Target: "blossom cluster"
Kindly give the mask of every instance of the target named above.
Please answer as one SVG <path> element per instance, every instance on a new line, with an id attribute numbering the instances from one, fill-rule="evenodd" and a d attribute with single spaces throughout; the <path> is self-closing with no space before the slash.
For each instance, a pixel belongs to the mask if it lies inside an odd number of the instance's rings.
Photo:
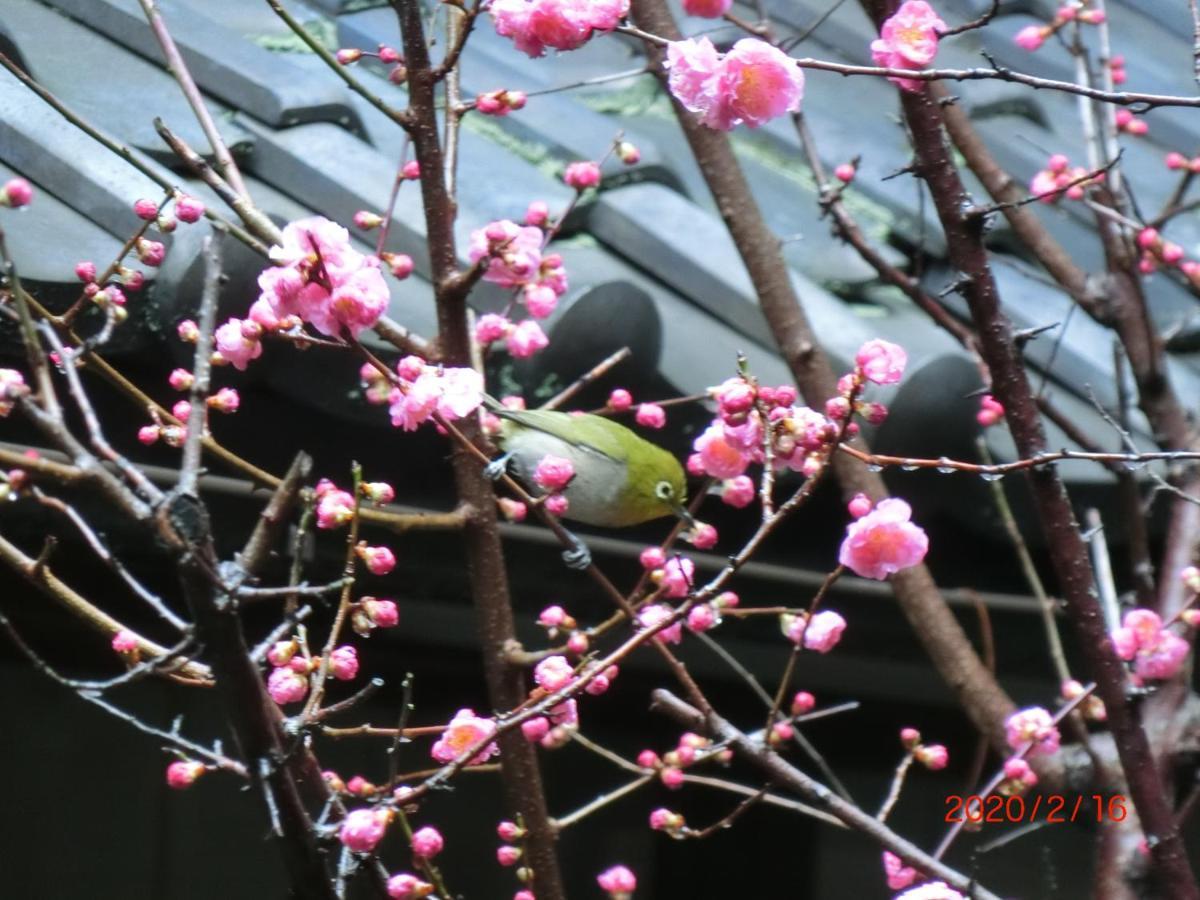
<path id="1" fill-rule="evenodd" d="M 1117 654 L 1121 659 L 1133 663 L 1133 674 L 1139 681 L 1166 680 L 1178 673 L 1187 659 L 1190 649 L 1189 643 L 1169 629 L 1155 612 L 1145 609 L 1134 609 L 1125 614 L 1121 625 L 1112 632 L 1111 639 Z"/>
<path id="2" fill-rule="evenodd" d="M 611 32 L 629 12 L 629 0 L 494 0 L 488 7 L 497 34 L 512 40 L 516 48 L 534 59 L 543 56 L 547 48 L 563 51 L 575 50 L 584 45 L 597 32 Z"/>
<path id="3" fill-rule="evenodd" d="M 293 316 L 311 325 L 324 335 L 339 338 L 344 332 L 356 339 L 363 330 L 373 326 L 385 312 L 389 301 L 389 291 L 381 271 L 379 257 L 359 253 L 351 246 L 349 232 L 343 227 L 323 217 L 316 216 L 290 223 L 283 229 L 281 243 L 271 247 L 269 254 L 276 264 L 266 269 L 258 277 L 260 296 L 251 308 L 248 320 L 267 330 L 278 328 L 281 322 Z M 260 353 L 242 346 L 229 361 L 239 368 Z M 239 329 L 244 342 L 253 341 L 253 330 Z M 218 347 L 224 356 L 226 350 L 218 338 Z"/>
<path id="4" fill-rule="evenodd" d="M 467 367 L 428 366 L 421 358 L 411 355 L 401 359 L 396 366 L 398 381 L 390 385 L 387 397 L 392 424 L 407 431 L 413 431 L 436 414 L 447 420 L 461 419 L 476 410 L 483 403 L 483 377 L 477 370 Z M 367 388 L 369 394 L 372 388 L 369 382 Z"/>
<path id="5" fill-rule="evenodd" d="M 1039 707 L 1031 707 L 1019 711 L 1011 715 L 1005 722 L 1006 741 L 1013 750 L 1020 751 L 1029 744 L 1028 754 L 1033 755 L 1052 755 L 1058 751 L 1060 743 L 1060 734 L 1049 712 Z"/>
<path id="6" fill-rule="evenodd" d="M 681 735 L 675 747 L 659 756 L 656 752 L 649 748 L 641 750 L 636 759 L 638 766 L 647 771 L 655 773 L 663 785 L 669 789 L 674 790 L 681 788 L 685 781 L 685 770 L 695 765 L 709 761 L 726 764 L 732 760 L 733 753 L 729 748 L 713 749 L 711 740 L 701 735 L 688 732 Z M 655 828 L 655 821 L 653 817 L 650 824 Z"/>
<path id="7" fill-rule="evenodd" d="M 741 123 L 753 129 L 787 113 L 799 111 L 803 95 L 805 79 L 802 71 L 790 57 L 767 42 L 752 38 L 738 40 L 726 54 L 719 53 L 707 37 L 668 43 L 665 64 L 669 73 L 668 84 L 670 92 L 683 107 L 696 114 L 703 125 L 728 132 Z"/>
<path id="8" fill-rule="evenodd" d="M 1049 158 L 1045 167 L 1034 175 L 1029 187 L 1030 194 L 1041 202 L 1052 205 L 1058 203 L 1064 196 L 1069 200 L 1083 200 L 1087 187 L 1105 181 L 1105 173 L 1101 172 L 1090 174 L 1088 169 L 1078 166 L 1071 166 L 1069 158 L 1062 154 L 1053 154 Z"/>
<path id="9" fill-rule="evenodd" d="M 1070 23 L 1075 22 L 1097 26 L 1106 20 L 1106 13 L 1101 9 L 1087 9 L 1081 0 L 1071 0 L 1058 7 L 1052 20 L 1045 25 L 1030 25 L 1023 28 L 1014 36 L 1014 42 L 1022 48 L 1032 52 L 1042 47 L 1046 40 Z M 1120 84 L 1125 80 L 1123 60 L 1118 64 L 1113 64 L 1114 83 Z M 1116 75 L 1117 70 L 1121 72 L 1119 81 Z"/>

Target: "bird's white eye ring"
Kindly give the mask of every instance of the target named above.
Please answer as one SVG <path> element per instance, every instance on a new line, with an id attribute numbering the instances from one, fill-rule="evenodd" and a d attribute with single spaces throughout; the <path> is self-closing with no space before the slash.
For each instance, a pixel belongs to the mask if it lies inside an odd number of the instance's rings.
<path id="1" fill-rule="evenodd" d="M 674 490 L 670 483 L 665 481 L 659 481 L 655 487 L 655 493 L 658 498 L 664 500 L 668 500 L 672 498 L 674 493 Z"/>

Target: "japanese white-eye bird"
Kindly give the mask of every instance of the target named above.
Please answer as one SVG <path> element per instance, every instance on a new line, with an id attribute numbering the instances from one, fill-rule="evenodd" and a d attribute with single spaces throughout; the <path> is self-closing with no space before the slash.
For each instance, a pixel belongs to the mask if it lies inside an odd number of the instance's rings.
<path id="1" fill-rule="evenodd" d="M 563 518 L 601 527 L 627 527 L 673 514 L 691 523 L 686 506 L 686 482 L 683 468 L 673 455 L 613 420 L 599 415 L 543 410 L 511 410 L 491 400 L 487 406 L 503 421 L 496 441 L 505 454 L 487 467 L 490 475 L 497 478 L 510 464 L 515 475 L 530 489 L 540 493 L 533 476 L 540 461 L 549 455 L 569 460 L 576 474 L 562 491 L 569 504 Z M 584 569 L 589 561 L 585 549 L 579 542 L 574 553 L 563 554 L 571 565 Z"/>

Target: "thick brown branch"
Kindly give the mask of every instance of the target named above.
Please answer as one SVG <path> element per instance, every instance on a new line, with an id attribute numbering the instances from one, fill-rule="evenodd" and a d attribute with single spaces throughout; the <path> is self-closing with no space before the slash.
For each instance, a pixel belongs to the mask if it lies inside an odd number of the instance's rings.
<path id="1" fill-rule="evenodd" d="M 827 357 L 818 347 L 814 333 L 793 288 L 789 271 L 781 256 L 778 238 L 767 228 L 726 135 L 701 126 L 693 116 L 677 104 L 675 112 L 754 285 L 759 302 L 781 352 L 806 399 L 815 405 L 836 393 L 836 376 Z M 1002 722 L 1015 707 L 980 661 L 959 623 L 950 611 L 926 568 L 920 565 L 895 575 L 891 582 L 900 605 L 944 680 L 952 687 L 975 726 L 997 746 L 1003 746 Z M 844 495 L 862 492 L 877 500 L 886 496 L 886 490 L 879 476 L 840 453 L 832 461 Z M 641 28 L 677 40 L 680 34 L 663 0 L 633 0 L 633 13 Z M 648 48 L 652 56 L 661 53 L 655 45 Z M 661 72 L 661 64 L 652 69 Z"/>
<path id="2" fill-rule="evenodd" d="M 1156 868 L 1165 894 L 1180 897 L 1200 897 L 1146 735 L 1125 693 L 1126 673 L 1112 648 L 1096 597 L 1086 551 L 1063 482 L 1052 468 L 1030 470 L 1028 478 L 1037 512 L 1046 534 L 1049 554 L 1090 672 L 1103 699 L 1131 795 L 1148 836 L 1152 835 Z M 901 93 L 902 106 L 916 154 L 916 174 L 927 182 L 945 233 L 950 263 L 965 276 L 962 288 L 981 340 L 981 348 L 993 376 L 993 391 L 1004 405 L 1009 428 L 1020 454 L 1031 457 L 1047 449 L 1040 416 L 1009 321 L 1003 315 L 978 223 L 968 217 L 969 200 L 943 137 L 941 108 L 929 91 Z M 886 14 L 888 3 L 864 0 L 865 7 L 880 21 Z"/>

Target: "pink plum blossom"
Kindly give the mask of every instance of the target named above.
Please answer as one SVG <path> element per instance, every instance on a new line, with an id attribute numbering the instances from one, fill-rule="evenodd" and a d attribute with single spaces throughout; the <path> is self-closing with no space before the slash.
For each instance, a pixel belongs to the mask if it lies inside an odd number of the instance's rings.
<path id="1" fill-rule="evenodd" d="M 653 629 L 666 620 L 672 615 L 672 608 L 664 604 L 651 604 L 640 610 L 637 615 L 637 622 L 640 629 Z M 679 644 L 682 639 L 682 622 L 676 622 L 658 630 L 654 638 L 668 644 Z"/>
<path id="2" fill-rule="evenodd" d="M 915 869 L 904 864 L 900 858 L 889 851 L 884 850 L 882 857 L 888 887 L 892 890 L 902 890 L 915 882 L 920 875 Z"/>
<path id="3" fill-rule="evenodd" d="M 376 847 L 383 837 L 392 815 L 388 810 L 364 808 L 351 811 L 343 821 L 339 830 L 339 839 L 345 847 L 354 852 L 369 853 Z"/>
<path id="4" fill-rule="evenodd" d="M 1051 755 L 1059 750 L 1060 734 L 1051 716 L 1045 709 L 1038 707 L 1030 707 L 1019 711 L 1011 715 L 1006 721 L 1006 741 L 1013 750 L 1020 750 L 1028 743 L 1032 743 L 1030 754 Z"/>
<path id="5" fill-rule="evenodd" d="M 869 513 L 849 525 L 839 553 L 839 562 L 862 577 L 883 581 L 888 575 L 921 563 L 928 550 L 928 538 L 923 529 L 911 522 L 911 507 L 902 500 L 890 498 L 882 501 Z"/>
<path id="6" fill-rule="evenodd" d="M 459 709 L 431 750 L 431 756 L 440 763 L 450 763 L 470 748 L 494 734 L 496 726 L 493 720 L 477 716 L 472 708 Z M 496 743 L 492 742 L 487 744 L 473 757 L 469 760 L 468 765 L 480 765 L 500 752 Z"/>
<path id="7" fill-rule="evenodd" d="M 673 598 L 681 598 L 687 596 L 694 582 L 695 563 L 687 558 L 674 557 L 662 564 L 662 574 L 661 586 L 666 597 Z"/>
<path id="8" fill-rule="evenodd" d="M 612 31 L 629 11 L 629 0 L 493 0 L 489 8 L 497 34 L 511 39 L 517 49 L 535 58 L 543 55 L 547 47 L 562 51 L 574 50 L 586 43 L 596 32 Z"/>
<path id="9" fill-rule="evenodd" d="M 740 448 L 726 441 L 725 427 L 719 423 L 714 423 L 693 442 L 693 448 L 699 455 L 704 473 L 712 477 L 724 480 L 732 479 L 743 475 L 751 460 L 749 455 Z"/>
<path id="10" fill-rule="evenodd" d="M 474 263 L 487 259 L 487 265 L 484 280 L 508 288 L 520 286 L 534 281 L 541 267 L 543 234 L 539 228 L 531 226 L 520 226 L 509 220 L 499 220 L 473 232 L 470 237 L 469 258 Z"/>
<path id="11" fill-rule="evenodd" d="M 720 55 L 707 37 L 668 43 L 665 65 L 669 72 L 668 85 L 671 93 L 682 106 L 699 116 L 701 122 L 711 128 L 728 131 L 742 123 L 753 129 L 782 114 L 799 111 L 804 89 L 804 74 L 791 58 L 767 42 L 752 37 L 737 41 L 726 55 Z"/>
<path id="12" fill-rule="evenodd" d="M 640 563 L 645 570 L 650 571 L 662 568 L 666 562 L 666 557 L 664 552 L 660 547 L 654 546 L 645 548 L 640 554 L 639 559 Z"/>
<path id="13" fill-rule="evenodd" d="M 754 483 L 748 476 L 740 475 L 723 483 L 720 498 L 725 504 L 738 508 L 743 508 L 752 503 L 757 493 Z"/>
<path id="14" fill-rule="evenodd" d="M 356 339 L 363 330 L 374 325 L 387 308 L 389 292 L 380 270 L 380 259 L 359 253 L 351 247 L 348 230 L 320 216 L 289 223 L 283 230 L 280 244 L 272 246 L 269 257 L 277 264 L 259 275 L 260 298 L 268 302 L 279 318 L 295 315 L 326 335 L 338 337 L 344 330 Z"/>
<path id="15" fill-rule="evenodd" d="M 263 350 L 261 341 L 256 336 L 248 338 L 244 320 L 232 318 L 216 329 L 214 334 L 216 350 L 220 353 L 222 358 L 227 361 L 240 371 L 244 371 L 251 361 L 261 356 Z"/>
<path id="16" fill-rule="evenodd" d="M 505 341 L 506 347 L 512 356 L 518 358 L 527 358 L 548 346 L 549 340 L 538 323 L 532 319 L 528 319 L 521 322 L 512 329 L 507 336 Z"/>
<path id="17" fill-rule="evenodd" d="M 564 656 L 555 655 L 546 658 L 538 663 L 534 671 L 534 681 L 547 692 L 555 692 L 567 686 L 575 677 L 573 668 Z"/>
<path id="18" fill-rule="evenodd" d="M 322 492 L 317 502 L 316 514 L 318 529 L 334 529 L 347 524 L 353 519 L 355 507 L 354 497 L 349 492 L 335 489 Z"/>
<path id="19" fill-rule="evenodd" d="M 805 648 L 821 654 L 829 652 L 839 642 L 847 623 L 841 615 L 832 611 L 820 611 L 810 618 L 805 614 L 783 616 L 783 625 L 787 637 L 795 643 L 800 644 Z"/>
<path id="20" fill-rule="evenodd" d="M 136 636 L 129 630 L 122 629 L 113 636 L 111 643 L 112 649 L 119 654 L 129 654 L 138 649 L 138 641 Z"/>
<path id="21" fill-rule="evenodd" d="M 483 376 L 475 370 L 467 367 L 440 367 L 426 366 L 418 359 L 415 364 L 406 364 L 403 359 L 397 368 L 403 380 L 407 374 L 413 377 L 402 387 L 395 387 L 389 396 L 392 425 L 409 431 L 414 430 L 436 413 L 449 420 L 462 418 L 474 411 L 483 401 Z"/>
<path id="22" fill-rule="evenodd" d="M 629 391 L 621 388 L 616 388 L 610 394 L 607 402 L 607 406 L 614 411 L 621 412 L 628 410 L 632 407 L 633 399 Z"/>
<path id="23" fill-rule="evenodd" d="M 816 701 L 815 697 L 809 692 L 805 691 L 799 691 L 794 695 L 790 708 L 791 714 L 795 717 L 805 715 L 815 707 Z"/>
<path id="24" fill-rule="evenodd" d="M 893 15 L 883 22 L 879 38 L 871 43 L 870 48 L 873 58 L 877 65 L 887 68 L 919 70 L 931 64 L 936 56 L 940 32 L 945 31 L 947 27 L 925 0 L 906 0 Z M 897 77 L 888 77 L 891 81 L 906 91 L 918 91 L 923 88 L 920 80 Z"/>
<path id="25" fill-rule="evenodd" d="M 881 339 L 874 339 L 864 344 L 858 351 L 855 358 L 856 364 L 863 377 L 872 382 L 881 385 L 898 383 L 902 378 L 907 361 L 907 354 L 900 346 Z"/>

